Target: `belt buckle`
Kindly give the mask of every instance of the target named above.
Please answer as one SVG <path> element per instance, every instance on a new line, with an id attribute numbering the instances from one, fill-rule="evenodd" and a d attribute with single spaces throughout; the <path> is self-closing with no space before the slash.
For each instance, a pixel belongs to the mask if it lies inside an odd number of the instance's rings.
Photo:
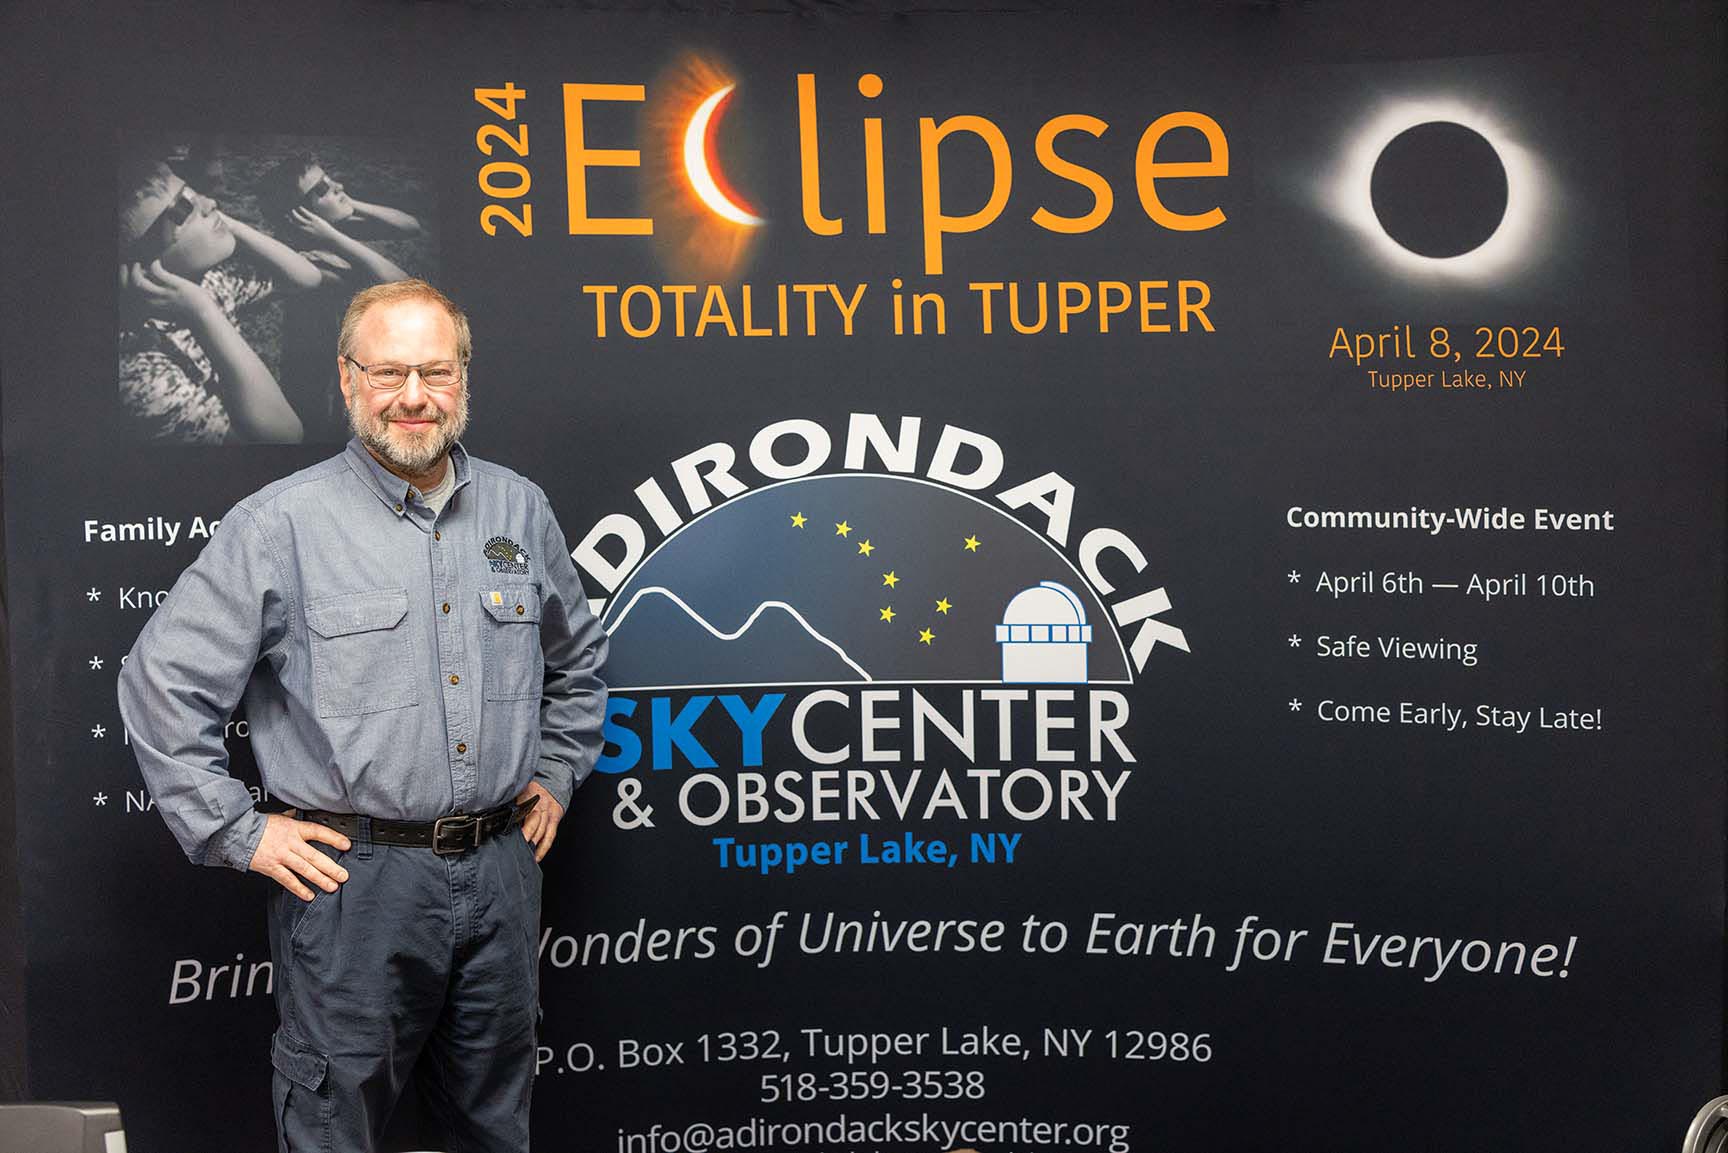
<path id="1" fill-rule="evenodd" d="M 436 818 L 433 823 L 432 848 L 434 854 L 440 856 L 459 855 L 477 847 L 480 842 L 480 823 L 474 814 L 458 813 Z M 453 842 L 446 838 L 455 837 Z"/>

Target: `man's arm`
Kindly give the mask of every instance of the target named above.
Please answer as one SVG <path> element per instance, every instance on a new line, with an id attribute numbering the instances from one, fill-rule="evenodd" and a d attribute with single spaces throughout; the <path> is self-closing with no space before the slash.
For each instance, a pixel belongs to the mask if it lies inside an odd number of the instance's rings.
<path id="1" fill-rule="evenodd" d="M 117 686 L 121 716 L 153 800 L 188 857 L 196 863 L 263 872 L 305 900 L 313 895 L 300 878 L 333 892 L 348 874 L 308 842 L 316 840 L 347 850 L 350 842 L 335 831 L 277 814 L 267 817 L 254 811 L 250 790 L 229 774 L 224 735 L 226 723 L 259 661 L 283 662 L 294 609 L 272 544 L 249 512 L 237 507 L 227 514 L 209 544 L 179 580 L 145 627 L 123 665 Z"/>
<path id="2" fill-rule="evenodd" d="M 541 708 L 541 760 L 533 782 L 518 800 L 540 791 L 545 794 L 523 825 L 524 836 L 536 845 L 536 859 L 543 858 L 556 834 L 556 828 L 576 786 L 590 773 L 602 749 L 601 731 L 607 692 L 599 674 L 607 652 L 608 638 L 590 609 L 563 535 L 549 509 L 542 544 L 546 577 L 541 625 L 545 677 Z"/>
<path id="3" fill-rule="evenodd" d="M 184 572 L 141 632 L 119 674 L 119 707 L 131 743 L 150 794 L 188 857 L 196 863 L 246 869 L 263 833 L 266 819 L 254 811 L 249 789 L 229 774 L 223 731 L 260 657 L 271 658 L 287 636 L 288 612 L 269 545 L 249 512 L 237 507 L 228 513 L 201 554 Z"/>

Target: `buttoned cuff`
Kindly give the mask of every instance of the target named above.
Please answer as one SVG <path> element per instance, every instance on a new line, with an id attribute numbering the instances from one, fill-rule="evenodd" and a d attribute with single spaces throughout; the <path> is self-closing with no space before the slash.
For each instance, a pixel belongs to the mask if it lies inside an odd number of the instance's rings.
<path id="1" fill-rule="evenodd" d="M 267 822 L 266 815 L 250 809 L 246 814 L 212 838 L 207 847 L 204 863 L 209 866 L 225 866 L 241 871 L 247 871 L 264 833 Z"/>
<path id="2" fill-rule="evenodd" d="M 569 767 L 561 762 L 542 759 L 533 779 L 548 791 L 566 813 L 569 809 L 575 785 L 572 772 Z"/>

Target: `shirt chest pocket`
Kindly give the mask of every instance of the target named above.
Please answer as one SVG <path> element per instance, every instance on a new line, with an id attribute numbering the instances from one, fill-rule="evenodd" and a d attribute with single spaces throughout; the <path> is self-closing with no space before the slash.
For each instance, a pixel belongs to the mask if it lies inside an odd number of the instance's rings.
<path id="1" fill-rule="evenodd" d="M 391 588 L 327 596 L 308 601 L 306 608 L 314 686 L 319 715 L 328 717 L 371 713 L 417 705 L 416 665 L 411 631 L 405 624 L 409 599 L 404 588 Z"/>
<path id="2" fill-rule="evenodd" d="M 485 616 L 482 625 L 485 661 L 484 696 L 489 701 L 540 699 L 543 691 L 544 667 L 540 639 L 541 603 L 539 585 L 528 584 L 484 590 L 479 593 Z"/>

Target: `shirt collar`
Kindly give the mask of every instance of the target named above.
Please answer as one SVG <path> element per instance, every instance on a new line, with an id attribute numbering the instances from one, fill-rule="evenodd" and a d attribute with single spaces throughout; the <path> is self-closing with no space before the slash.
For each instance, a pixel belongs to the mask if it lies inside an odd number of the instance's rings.
<path id="1" fill-rule="evenodd" d="M 384 467 L 361 442 L 358 437 L 350 438 L 345 450 L 345 456 L 350 467 L 361 480 L 397 515 L 404 515 L 409 483 Z M 455 492 L 468 483 L 471 473 L 468 454 L 458 441 L 449 450 L 449 465 L 455 469 Z"/>

